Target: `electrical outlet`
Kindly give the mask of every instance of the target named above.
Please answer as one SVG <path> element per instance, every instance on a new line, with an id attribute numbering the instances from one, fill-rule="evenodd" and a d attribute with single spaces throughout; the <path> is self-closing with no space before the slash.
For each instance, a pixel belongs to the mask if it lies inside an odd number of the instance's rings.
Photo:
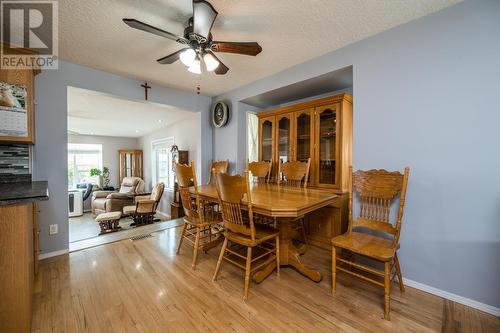
<path id="1" fill-rule="evenodd" d="M 51 226 L 50 224 L 49 234 L 52 235 L 57 234 L 58 232 L 58 224 L 52 224 Z"/>

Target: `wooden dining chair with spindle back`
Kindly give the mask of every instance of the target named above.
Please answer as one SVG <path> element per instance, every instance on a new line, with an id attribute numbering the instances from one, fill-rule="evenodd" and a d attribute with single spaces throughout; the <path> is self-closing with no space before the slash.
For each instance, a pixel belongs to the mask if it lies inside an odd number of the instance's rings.
<path id="1" fill-rule="evenodd" d="M 223 260 L 228 261 L 245 271 L 245 278 L 243 299 L 247 300 L 251 273 L 264 267 L 275 260 L 277 267 L 277 273 L 279 277 L 279 230 L 267 226 L 263 226 L 254 224 L 251 193 L 248 170 L 243 176 L 236 175 L 232 176 L 221 173 L 216 174 L 217 180 L 217 190 L 219 198 L 219 203 L 222 213 L 222 217 L 225 229 L 224 233 L 225 239 L 219 257 L 213 279 L 216 280 Z M 229 242 L 238 247 L 247 247 L 246 256 L 239 253 L 235 247 L 229 247 Z M 242 199 L 246 199 L 246 203 L 242 204 Z M 252 258 L 252 254 L 257 255 Z M 255 263 L 255 267 L 251 266 Z"/>
<path id="2" fill-rule="evenodd" d="M 221 223 L 216 214 L 210 214 L 210 210 L 204 209 L 199 194 L 194 164 L 192 161 L 189 166 L 177 163 L 175 164 L 176 176 L 179 188 L 179 192 L 184 210 L 184 223 L 176 253 L 179 254 L 184 240 L 188 241 L 193 246 L 194 250 L 192 261 L 192 267 L 195 268 L 199 250 L 205 246 L 209 242 L 213 242 L 223 231 L 222 225 L 219 229 L 215 228 Z M 192 197 L 189 189 L 192 185 L 196 194 Z"/>
<path id="3" fill-rule="evenodd" d="M 384 318 L 390 320 L 390 297 L 392 280 L 397 276 L 401 292 L 405 291 L 404 287 L 401 270 L 397 254 L 400 245 L 399 241 L 409 173 L 409 167 L 405 168 L 403 174 L 399 172 L 389 172 L 385 170 L 353 171 L 351 166 L 350 171 L 349 213 L 349 225 L 347 233 L 333 238 L 332 243 L 332 292 L 336 291 L 336 279 L 337 271 L 341 271 L 384 288 Z M 354 262 L 353 258 L 344 258 L 339 256 L 336 249 L 344 249 L 354 254 L 369 258 L 384 264 L 384 272 L 367 265 Z M 359 200 L 359 217 L 353 220 L 353 194 L 354 190 L 358 194 Z M 397 199 L 399 193 L 399 199 L 395 224 L 390 220 L 391 211 L 391 206 Z M 360 273 L 359 270 L 384 279 L 383 282 Z M 363 232 L 363 228 L 371 231 Z"/>
<path id="4" fill-rule="evenodd" d="M 309 157 L 306 162 L 296 161 L 292 161 L 284 163 L 280 161 L 278 174 L 280 179 L 279 178 L 279 183 L 290 187 L 301 187 L 306 188 L 308 184 L 309 173 L 310 169 L 310 163 L 311 159 Z"/>
<path id="5" fill-rule="evenodd" d="M 297 161 L 292 161 L 284 163 L 280 161 L 278 174 L 279 180 L 279 184 L 290 187 L 306 188 L 308 184 L 310 165 L 311 158 L 307 158 L 309 159 L 305 162 Z M 295 229 L 301 234 L 303 243 L 308 244 L 306 234 L 304 223 L 304 217 L 297 218 L 297 225 Z"/>
<path id="6" fill-rule="evenodd" d="M 220 173 L 227 173 L 229 164 L 229 160 L 223 160 L 219 161 L 211 161 L 210 168 L 209 178 L 208 183 L 209 184 L 215 185 L 215 174 Z M 204 206 L 204 209 L 208 212 L 212 212 L 210 213 L 216 214 L 220 213 L 220 211 L 217 203 L 211 202 L 206 202 Z"/>
<path id="7" fill-rule="evenodd" d="M 247 159 L 247 169 L 250 173 L 250 177 L 251 181 L 255 184 L 266 184 L 270 182 L 271 173 L 272 167 L 272 161 L 260 161 L 250 162 Z M 274 218 L 258 214 L 254 214 L 254 223 L 272 226 L 276 226 L 275 220 Z"/>
<path id="8" fill-rule="evenodd" d="M 270 161 L 261 161 L 249 162 L 248 160 L 248 166 L 247 168 L 250 172 L 253 179 L 254 183 L 269 183 L 270 178 L 271 176 L 272 162 Z"/>
<path id="9" fill-rule="evenodd" d="M 215 174 L 220 173 L 227 173 L 229 164 L 229 160 L 222 160 L 220 161 L 213 161 L 211 162 L 209 178 L 208 184 L 215 184 Z"/>

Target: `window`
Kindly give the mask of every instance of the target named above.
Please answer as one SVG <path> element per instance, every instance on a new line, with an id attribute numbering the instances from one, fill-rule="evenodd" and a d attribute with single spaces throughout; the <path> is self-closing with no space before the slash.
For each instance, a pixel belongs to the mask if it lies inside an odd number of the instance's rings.
<path id="1" fill-rule="evenodd" d="M 98 185 L 98 177 L 90 177 L 90 169 L 95 168 L 102 170 L 102 144 L 80 144 L 68 143 L 68 186 L 71 188 L 76 188 L 76 185 L 80 183 L 90 183 Z"/>
<path id="2" fill-rule="evenodd" d="M 166 188 L 173 189 L 174 185 L 174 174 L 173 167 L 170 150 L 174 143 L 174 138 L 167 138 L 165 139 L 156 140 L 152 142 L 152 155 L 153 159 L 152 164 L 153 168 L 152 172 L 153 176 L 153 183 L 155 184 L 160 182 L 164 183 Z"/>
<path id="3" fill-rule="evenodd" d="M 256 114 L 248 112 L 247 115 L 247 157 L 250 162 L 254 161 L 258 161 L 258 118 Z"/>

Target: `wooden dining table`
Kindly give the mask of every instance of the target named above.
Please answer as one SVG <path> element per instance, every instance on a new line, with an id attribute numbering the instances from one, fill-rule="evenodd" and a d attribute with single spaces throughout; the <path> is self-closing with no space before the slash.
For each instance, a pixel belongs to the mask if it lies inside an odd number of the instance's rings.
<path id="1" fill-rule="evenodd" d="M 259 214 L 270 217 L 276 218 L 280 234 L 280 266 L 291 266 L 307 277 L 316 282 L 321 281 L 322 277 L 321 273 L 315 269 L 302 263 L 300 256 L 305 252 L 306 246 L 299 247 L 293 244 L 292 239 L 295 234 L 294 228 L 297 219 L 309 213 L 333 203 L 338 196 L 330 191 L 319 189 L 286 187 L 281 185 L 271 184 L 251 184 L 252 207 L 253 212 Z M 218 202 L 218 197 L 216 187 L 213 183 L 206 185 L 198 186 L 198 192 L 202 200 L 210 202 Z M 273 259 L 269 265 L 258 271 L 253 275 L 253 280 L 258 283 L 264 280 L 276 267 L 276 263 Z M 245 196 L 242 200 L 242 204 L 246 203 Z M 194 187 L 191 192 L 194 194 Z"/>

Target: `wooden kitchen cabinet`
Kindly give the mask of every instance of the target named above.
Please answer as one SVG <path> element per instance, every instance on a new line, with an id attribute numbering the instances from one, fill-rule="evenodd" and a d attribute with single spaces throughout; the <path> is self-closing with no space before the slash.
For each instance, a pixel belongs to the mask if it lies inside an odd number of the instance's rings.
<path id="1" fill-rule="evenodd" d="M 0 332 L 29 332 L 32 312 L 32 300 L 34 279 L 38 266 L 38 234 L 37 209 L 35 203 L 22 203 L 0 206 L 0 261 Z"/>
<path id="2" fill-rule="evenodd" d="M 34 121 L 34 96 L 35 76 L 41 71 L 35 68 L 33 69 L 0 69 L 0 107 L 4 108 L 0 127 L 0 142 L 5 143 L 26 143 L 35 144 Z M 25 114 L 26 118 L 26 135 L 16 134 L 17 127 L 24 121 L 23 115 Z M 16 50 L 20 54 L 35 54 L 31 50 L 19 48 Z M 23 98 L 15 92 L 22 87 L 26 94 Z M 21 111 L 26 109 L 25 113 Z M 20 106 L 24 103 L 24 107 Z"/>

